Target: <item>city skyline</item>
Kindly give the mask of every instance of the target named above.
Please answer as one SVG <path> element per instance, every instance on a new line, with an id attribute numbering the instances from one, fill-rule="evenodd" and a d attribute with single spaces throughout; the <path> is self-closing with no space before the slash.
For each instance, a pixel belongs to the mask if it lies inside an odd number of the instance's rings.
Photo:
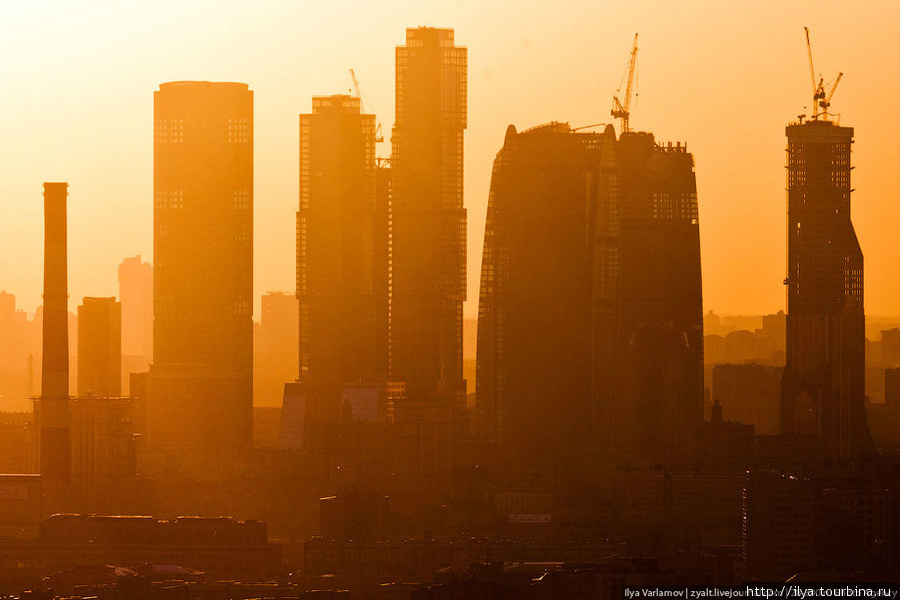
<path id="1" fill-rule="evenodd" d="M 794 26 L 791 15 L 716 6 L 707 0 L 680 10 L 656 0 L 622 9 L 565 0 L 549 9 L 531 1 L 503 12 L 489 5 L 404 10 L 405 36 L 393 35 L 393 124 L 382 109 L 384 85 L 373 72 L 392 14 L 361 6 L 335 21 L 332 5 L 309 8 L 278 0 L 249 9 L 229 0 L 198 10 L 193 0 L 175 10 L 150 11 L 142 24 L 159 42 L 129 50 L 132 38 L 118 37 L 117 56 L 130 57 L 142 89 L 152 60 L 182 46 L 181 71 L 216 49 L 201 42 L 215 27 L 229 44 L 202 73 L 171 73 L 148 88 L 153 210 L 145 222 L 134 199 L 142 185 L 118 160 L 142 160 L 123 151 L 100 165 L 118 204 L 91 194 L 91 172 L 64 173 L 28 148 L 45 125 L 9 145 L 43 166 L 43 269 L 42 304 L 31 319 L 12 293 L 0 294 L 0 596 L 45 598 L 292 597 L 532 599 L 784 595 L 783 581 L 799 596 L 863 596 L 900 577 L 900 320 L 863 305 L 873 277 L 886 313 L 894 312 L 895 239 L 897 178 L 892 115 L 875 112 L 888 77 L 855 81 L 860 47 L 884 49 L 856 15 Z M 133 105 L 126 94 L 65 118 L 40 154 L 91 159 L 105 142 L 140 139 L 119 110 Z M 140 11 L 109 5 L 110 13 L 59 11 L 33 26 L 34 34 L 63 22 L 102 49 L 108 38 L 91 38 L 92 15 L 127 35 Z M 636 29 L 611 110 L 584 101 L 609 73 L 592 60 L 619 53 L 619 33 Z M 324 85 L 280 115 L 268 101 L 294 102 L 293 92 L 357 52 L 367 58 L 347 69 L 348 91 L 337 94 Z M 28 269 L 29 230 L 13 226 L 0 239 L 24 240 L 3 254 Z M 254 78 L 281 72 L 292 49 L 316 44 L 291 78 Z M 48 122 L 84 92 L 60 79 Z M 110 255 L 118 266 L 119 297 L 102 294 Z M 500 121 L 508 124 L 487 165 L 483 152 Z M 284 258 L 293 259 L 294 290 L 278 281 Z M 152 233 L 152 264 L 141 259 L 143 229 Z M 293 190 L 288 210 L 267 198 Z M 71 207 L 100 211 L 85 223 Z M 373 18 L 354 36 L 354 23 L 366 13 Z M 11 164 L 15 181 L 34 175 Z M 727 315 L 731 305 L 757 316 Z M 311 22 L 316 34 L 297 41 Z M 77 238 L 90 232 L 90 252 Z"/>
<path id="2" fill-rule="evenodd" d="M 698 182 L 706 307 L 725 314 L 770 313 L 784 307 L 783 160 L 779 129 L 758 124 L 788 122 L 810 104 L 801 26 L 810 25 L 818 69 L 830 82 L 840 70 L 846 74 L 832 104 L 863 136 L 854 154 L 856 195 L 854 217 L 867 258 L 867 312 L 872 315 L 896 314 L 900 293 L 891 276 L 896 260 L 888 223 L 900 218 L 900 208 L 885 200 L 897 195 L 899 184 L 891 171 L 899 153 L 892 143 L 898 117 L 886 108 L 899 83 L 881 75 L 878 57 L 897 55 L 898 42 L 890 38 L 890 24 L 899 22 L 900 8 L 886 2 L 847 16 L 829 4 L 814 15 L 804 3 L 776 12 L 773 4 L 750 10 L 701 3 L 678 9 L 655 3 L 632 9 L 606 10 L 571 2 L 541 21 L 539 7 L 526 4 L 508 16 L 498 7 L 397 7 L 378 17 L 379 28 L 362 28 L 370 7 L 348 16 L 321 9 L 315 15 L 323 31 L 332 26 L 354 32 L 353 42 L 342 45 L 313 36 L 319 45 L 338 50 L 295 75 L 310 42 L 297 40 L 275 21 L 306 24 L 294 7 L 274 2 L 267 13 L 245 25 L 245 10 L 228 4 L 191 43 L 176 35 L 133 63 L 106 55 L 147 39 L 136 12 L 112 11 L 134 40 L 100 31 L 91 44 L 72 40 L 73 57 L 63 59 L 60 46 L 31 47 L 41 31 L 54 31 L 68 18 L 89 28 L 94 8 L 75 15 L 63 9 L 42 23 L 24 7 L 14 10 L 4 48 L 12 60 L 6 65 L 8 80 L 22 94 L 4 100 L 12 141 L 3 158 L 17 176 L 0 182 L 0 193 L 11 199 L 30 197 L 29 179 L 70 181 L 72 298 L 115 295 L 115 268 L 124 256 L 151 255 L 150 111 L 147 92 L 165 80 L 190 79 L 247 81 L 258 94 L 256 225 L 268 234 L 256 244 L 255 316 L 264 291 L 293 289 L 293 255 L 282 250 L 294 241 L 291 215 L 296 194 L 296 118 L 313 94 L 346 92 L 351 86 L 348 68 L 355 67 L 367 105 L 388 132 L 393 108 L 392 49 L 406 26 L 429 25 L 454 28 L 460 44 L 472 50 L 465 174 L 468 215 L 468 296 L 464 316 L 473 319 L 492 155 L 507 127 L 559 120 L 576 126 L 610 120 L 609 102 L 620 79 L 634 30 L 641 33 L 638 63 L 639 98 L 631 114 L 635 128 L 656 131 L 662 139 L 686 139 L 699 161 Z M 31 275 L 40 264 L 39 246 L 24 240 L 37 239 L 40 204 L 10 200 L 1 216 L 15 234 L 0 241 L 0 269 L 6 276 L 2 287 L 17 296 L 19 306 L 33 312 L 40 299 L 39 281 Z M 61 77 L 70 93 L 48 105 L 24 68 L 30 66 Z M 512 44 L 500 45 L 486 32 L 504 16 L 517 33 Z M 174 34 L 201 18 L 197 5 L 188 3 Z M 562 29 L 572 16 L 597 23 L 597 32 Z M 728 30 L 741 20 L 754 29 L 754 35 L 729 35 Z M 271 39 L 257 47 L 244 46 L 272 25 Z M 233 61 L 228 67 L 215 56 L 228 43 Z M 48 126 L 65 134 L 47 149 Z M 96 238 L 96 223 L 115 223 L 101 240 Z M 723 151 L 740 139 L 741 153 Z M 739 231 L 746 244 L 730 243 Z M 376 151 L 388 155 L 388 139 Z M 104 177 L 107 166 L 122 175 Z M 850 43 L 864 35 L 866 46 Z"/>

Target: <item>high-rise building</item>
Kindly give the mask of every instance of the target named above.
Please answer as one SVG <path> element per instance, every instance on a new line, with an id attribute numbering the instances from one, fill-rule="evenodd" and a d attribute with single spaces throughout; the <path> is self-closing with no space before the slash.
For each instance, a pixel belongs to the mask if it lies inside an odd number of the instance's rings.
<path id="1" fill-rule="evenodd" d="M 529 445 L 589 439 L 600 446 L 656 455 L 679 440 L 685 427 L 698 424 L 703 418 L 703 320 L 697 199 L 692 157 L 681 144 L 658 144 L 651 133 L 625 132 L 618 141 L 611 126 L 601 133 L 576 132 L 566 124 L 553 123 L 517 133 L 511 126 L 494 165 L 486 224 L 479 304 L 476 399 L 482 432 L 504 441 Z"/>
<path id="2" fill-rule="evenodd" d="M 865 412 L 865 320 L 863 302 L 863 255 L 851 221 L 850 204 L 851 147 L 854 131 L 824 118 L 787 125 L 787 311 L 786 364 L 782 381 L 782 434 L 821 436 L 827 456 L 833 459 L 853 459 L 870 450 L 872 445 Z"/>
<path id="3" fill-rule="evenodd" d="M 119 295 L 122 315 L 122 352 L 123 380 L 127 389 L 130 372 L 146 372 L 152 362 L 153 350 L 153 268 L 151 263 L 142 261 L 141 255 L 123 259 L 118 268 Z"/>
<path id="4" fill-rule="evenodd" d="M 440 397 L 450 400 L 454 408 L 464 408 L 466 390 L 463 375 L 463 303 L 466 297 L 466 212 L 463 201 L 463 136 L 467 123 L 467 48 L 455 46 L 453 30 L 421 27 L 407 29 L 405 46 L 396 47 L 396 115 L 392 136 L 391 185 L 392 247 L 392 282 L 390 335 L 391 379 L 406 382 L 410 398 Z"/>
<path id="5" fill-rule="evenodd" d="M 614 369 L 616 277 L 615 215 L 616 195 L 616 139 L 611 125 L 602 133 L 573 132 L 567 124 L 551 123 L 518 133 L 513 125 L 508 128 L 504 144 L 494 163 L 488 207 L 480 285 L 476 389 L 479 419 L 485 432 L 500 441 L 537 449 L 550 445 L 587 443 L 591 432 L 594 378 L 608 375 L 607 369 Z M 601 352 L 611 364 L 599 364 L 593 360 Z"/>
<path id="6" fill-rule="evenodd" d="M 151 378 L 150 442 L 158 448 L 195 448 L 210 451 L 251 446 L 252 434 L 253 133 L 253 93 L 246 84 L 197 81 L 163 83 L 154 95 L 154 361 Z"/>
<path id="7" fill-rule="evenodd" d="M 297 294 L 300 314 L 299 379 L 311 397 L 307 414 L 310 419 L 334 423 L 340 419 L 342 384 L 361 382 L 373 383 L 386 374 L 379 372 L 376 354 L 376 326 L 375 279 L 387 277 L 387 272 L 375 272 L 375 115 L 360 114 L 360 98 L 344 95 L 313 97 L 312 114 L 300 114 L 300 204 L 297 216 Z"/>
<path id="8" fill-rule="evenodd" d="M 96 396 L 112 398 L 121 396 L 121 348 L 122 344 L 121 327 L 121 305 L 114 297 L 104 298 L 85 297 L 78 309 L 78 393 L 79 397 Z"/>
<path id="9" fill-rule="evenodd" d="M 604 419 L 609 440 L 619 447 L 640 452 L 659 452 L 673 443 L 680 429 L 703 420 L 703 324 L 700 243 L 697 193 L 693 157 L 681 143 L 657 144 L 652 133 L 627 131 L 621 134 L 618 146 L 618 190 L 619 290 L 618 301 L 621 356 L 624 360 L 621 376 L 622 395 L 611 419 Z M 603 386 L 594 392 L 602 398 Z"/>

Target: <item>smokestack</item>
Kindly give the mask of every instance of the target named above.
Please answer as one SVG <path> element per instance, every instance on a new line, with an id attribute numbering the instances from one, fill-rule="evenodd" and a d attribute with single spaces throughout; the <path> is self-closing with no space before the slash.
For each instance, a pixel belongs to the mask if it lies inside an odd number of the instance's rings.
<path id="1" fill-rule="evenodd" d="M 68 334 L 67 246 L 67 183 L 63 182 L 44 183 L 44 213 L 45 219 L 42 376 L 42 393 L 39 403 L 39 414 L 34 415 L 40 424 L 40 464 L 41 472 L 47 480 L 68 482 L 70 470 L 69 427 L 69 386 Z"/>
<path id="2" fill-rule="evenodd" d="M 69 379 L 67 308 L 68 294 L 67 285 L 67 183 L 44 183 L 45 238 L 44 243 L 43 326 L 42 399 L 67 399 L 69 395 L 68 383 Z"/>

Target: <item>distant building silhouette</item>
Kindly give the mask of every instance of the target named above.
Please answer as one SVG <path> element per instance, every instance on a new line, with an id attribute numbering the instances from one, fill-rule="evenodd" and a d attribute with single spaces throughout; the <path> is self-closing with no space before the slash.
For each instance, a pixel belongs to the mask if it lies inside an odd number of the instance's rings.
<path id="1" fill-rule="evenodd" d="M 154 95 L 154 363 L 151 373 L 150 443 L 157 448 L 194 448 L 210 452 L 251 446 L 252 434 L 253 135 L 253 93 L 246 84 L 193 81 L 164 83 Z"/>
<path id="2" fill-rule="evenodd" d="M 622 387 L 623 395 L 612 419 L 605 418 L 602 424 L 615 444 L 640 451 L 659 451 L 673 440 L 677 430 L 703 419 L 703 325 L 699 222 L 696 184 L 692 156 L 685 145 L 657 143 L 650 132 L 626 132 L 621 135 L 618 147 L 619 294 L 618 299 L 620 336 L 625 360 Z M 594 394 L 602 398 L 602 385 Z"/>
<path id="3" fill-rule="evenodd" d="M 865 320 L 863 302 L 863 257 L 850 217 L 850 185 L 852 128 L 839 126 L 828 120 L 812 120 L 787 126 L 788 240 L 787 267 L 787 312 L 786 365 L 782 381 L 782 433 L 822 436 L 827 456 L 834 459 L 852 459 L 870 451 L 872 446 L 865 413 Z"/>
<path id="4" fill-rule="evenodd" d="M 313 97 L 312 114 L 300 114 L 300 206 L 297 215 L 297 295 L 300 315 L 299 378 L 311 400 L 307 405 L 307 418 L 319 422 L 335 423 L 340 420 L 342 384 L 353 382 L 373 383 L 387 375 L 379 371 L 376 353 L 376 319 L 375 280 L 387 277 L 387 271 L 375 272 L 375 115 L 360 114 L 360 98 L 343 95 Z"/>
<path id="5" fill-rule="evenodd" d="M 476 389 L 479 419 L 486 432 L 500 441 L 535 448 L 548 444 L 588 442 L 591 430 L 593 377 L 610 375 L 617 365 L 600 365 L 592 359 L 595 347 L 609 362 L 614 360 L 616 281 L 614 255 L 603 250 L 615 249 L 615 223 L 609 224 L 616 201 L 616 139 L 611 125 L 603 134 L 573 132 L 567 124 L 551 123 L 518 133 L 513 125 L 508 128 L 504 145 L 495 159 L 488 208 L 482 264 L 479 310 Z"/>
<path id="6" fill-rule="evenodd" d="M 142 261 L 141 255 L 123 259 L 118 268 L 119 298 L 122 308 L 122 351 L 123 381 L 128 383 L 130 372 L 146 372 L 152 362 L 153 352 L 153 268 L 151 263 Z"/>
<path id="7" fill-rule="evenodd" d="M 68 483 L 71 471 L 69 393 L 67 251 L 67 206 L 68 184 L 64 182 L 44 183 L 44 263 L 42 393 L 34 407 L 40 470 L 46 482 L 59 483 Z"/>
<path id="8" fill-rule="evenodd" d="M 277 406 L 282 403 L 283 383 L 296 380 L 298 370 L 299 334 L 299 315 L 297 298 L 293 292 L 268 292 L 261 297 L 261 314 L 258 334 L 259 338 L 254 353 L 255 372 L 254 377 L 254 403 L 259 406 Z"/>
<path id="9" fill-rule="evenodd" d="M 121 395 L 121 347 L 122 343 L 121 328 L 121 305 L 114 297 L 106 298 L 85 297 L 82 304 L 78 308 L 78 396 L 85 397 L 91 395 L 105 397 L 117 397 Z"/>
<path id="10" fill-rule="evenodd" d="M 422 27 L 406 29 L 406 46 L 396 47 L 396 117 L 392 136 L 391 181 L 392 213 L 391 379 L 406 382 L 410 398 L 438 394 L 450 400 L 454 408 L 464 408 L 466 391 L 463 377 L 462 336 L 462 306 L 466 296 L 466 212 L 463 201 L 463 136 L 467 123 L 467 48 L 454 46 L 454 30 Z"/>

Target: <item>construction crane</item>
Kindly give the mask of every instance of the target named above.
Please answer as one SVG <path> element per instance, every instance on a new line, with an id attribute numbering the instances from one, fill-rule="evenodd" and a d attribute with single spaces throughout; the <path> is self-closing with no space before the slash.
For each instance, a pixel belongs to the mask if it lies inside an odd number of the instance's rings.
<path id="1" fill-rule="evenodd" d="M 813 112 L 812 116 L 813 120 L 818 120 L 820 107 L 822 110 L 822 118 L 828 120 L 828 109 L 833 95 L 842 77 L 843 73 L 839 73 L 830 90 L 826 95 L 824 82 L 824 78 L 820 75 L 817 83 L 816 79 L 813 55 L 808 28 L 804 27 L 813 95 Z"/>
<path id="2" fill-rule="evenodd" d="M 353 68 L 349 68 L 349 72 L 351 76 L 356 96 L 360 101 L 361 108 L 363 113 L 368 113 L 368 111 L 361 93 L 359 84 Z M 382 132 L 382 126 L 379 121 L 376 126 L 375 134 L 375 142 L 378 143 L 385 141 Z"/>
<path id="3" fill-rule="evenodd" d="M 638 34 L 636 33 L 634 37 L 633 48 L 631 54 L 626 74 L 623 78 L 623 81 L 627 78 L 626 88 L 624 98 L 624 103 L 618 98 L 621 88 L 621 82 L 613 98 L 613 107 L 610 112 L 612 116 L 621 120 L 621 133 L 630 131 L 629 119 L 630 115 L 629 111 L 632 97 L 632 93 L 638 46 L 637 47 Z"/>

